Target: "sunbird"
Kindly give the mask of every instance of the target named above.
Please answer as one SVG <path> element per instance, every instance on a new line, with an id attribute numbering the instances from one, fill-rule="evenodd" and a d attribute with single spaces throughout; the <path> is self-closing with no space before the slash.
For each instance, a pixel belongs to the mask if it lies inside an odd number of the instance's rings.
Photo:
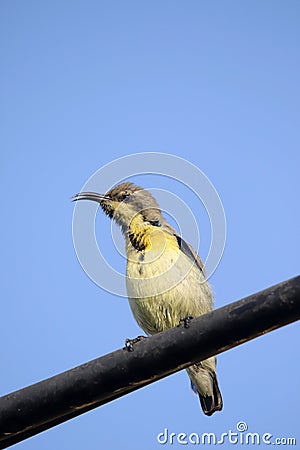
<path id="1" fill-rule="evenodd" d="M 204 266 L 198 254 L 177 232 L 165 219 L 155 198 L 149 191 L 131 182 L 124 182 L 109 190 L 105 195 L 93 192 L 82 192 L 74 196 L 74 200 L 89 200 L 98 202 L 105 214 L 119 225 L 125 240 L 127 257 L 126 276 L 126 285 L 129 302 L 132 312 L 138 324 L 148 336 L 158 333 L 178 325 L 180 321 L 188 321 L 209 312 L 213 309 L 213 294 L 210 286 L 206 279 Z M 223 403 L 216 375 L 216 357 L 211 357 L 203 361 L 194 364 L 186 369 L 191 381 L 191 386 L 194 392 L 198 394 L 204 414 L 209 416 L 222 409 Z"/>

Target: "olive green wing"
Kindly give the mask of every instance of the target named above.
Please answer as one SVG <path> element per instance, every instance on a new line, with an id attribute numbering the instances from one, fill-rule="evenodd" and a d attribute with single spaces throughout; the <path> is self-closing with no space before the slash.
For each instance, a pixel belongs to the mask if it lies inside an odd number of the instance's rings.
<path id="1" fill-rule="evenodd" d="M 191 245 L 184 240 L 176 231 L 173 227 L 166 222 L 163 225 L 163 227 L 168 233 L 172 235 L 176 238 L 179 249 L 194 263 L 205 276 L 205 271 L 203 262 L 198 254 Z"/>

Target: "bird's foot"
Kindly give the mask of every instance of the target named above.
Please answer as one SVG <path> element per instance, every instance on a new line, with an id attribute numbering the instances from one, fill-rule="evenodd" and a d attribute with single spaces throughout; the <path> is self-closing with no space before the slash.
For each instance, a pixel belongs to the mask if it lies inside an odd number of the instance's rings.
<path id="1" fill-rule="evenodd" d="M 184 328 L 189 328 L 189 325 L 191 321 L 193 318 L 193 316 L 191 315 L 187 315 L 187 316 L 180 318 L 178 326 L 181 326 L 183 323 Z"/>
<path id="2" fill-rule="evenodd" d="M 127 338 L 125 341 L 125 345 L 124 349 L 125 349 L 130 352 L 134 351 L 134 345 L 138 342 L 139 342 L 143 340 L 148 338 L 145 336 L 137 336 L 136 338 L 132 339 Z"/>

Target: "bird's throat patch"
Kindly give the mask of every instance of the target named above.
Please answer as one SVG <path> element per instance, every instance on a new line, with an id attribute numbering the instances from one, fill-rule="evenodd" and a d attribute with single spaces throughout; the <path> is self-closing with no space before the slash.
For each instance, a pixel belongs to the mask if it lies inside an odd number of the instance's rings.
<path id="1" fill-rule="evenodd" d="M 137 251 L 142 251 L 151 249 L 150 233 L 151 235 L 151 226 L 145 226 L 145 225 L 139 216 L 138 216 L 132 220 L 128 232 L 128 236 L 130 241 L 132 245 Z"/>

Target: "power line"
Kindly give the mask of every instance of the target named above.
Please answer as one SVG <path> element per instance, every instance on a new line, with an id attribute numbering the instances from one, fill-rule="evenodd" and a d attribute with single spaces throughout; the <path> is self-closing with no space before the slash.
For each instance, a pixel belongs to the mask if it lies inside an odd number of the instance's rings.
<path id="1" fill-rule="evenodd" d="M 123 348 L 45 380 L 4 396 L 0 398 L 0 449 L 5 448 L 106 403 L 187 367 L 193 363 L 225 351 L 275 329 L 300 319 L 300 275 L 190 321 L 190 328 L 176 327 L 135 344 L 132 353 Z"/>

